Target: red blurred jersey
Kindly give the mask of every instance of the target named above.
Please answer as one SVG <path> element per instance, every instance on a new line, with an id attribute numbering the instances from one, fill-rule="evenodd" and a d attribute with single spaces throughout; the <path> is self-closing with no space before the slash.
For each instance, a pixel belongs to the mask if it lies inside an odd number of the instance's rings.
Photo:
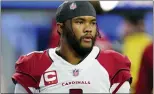
<path id="1" fill-rule="evenodd" d="M 145 50 L 143 54 L 143 56 L 141 62 L 140 68 L 138 81 L 136 85 L 136 94 L 152 94 L 153 84 L 153 44 L 150 44 Z"/>
<path id="2" fill-rule="evenodd" d="M 57 47 L 60 39 L 60 37 L 57 31 L 57 28 L 56 21 L 57 20 L 53 19 L 52 24 L 52 31 L 50 36 L 49 47 L 49 48 L 53 48 Z"/>

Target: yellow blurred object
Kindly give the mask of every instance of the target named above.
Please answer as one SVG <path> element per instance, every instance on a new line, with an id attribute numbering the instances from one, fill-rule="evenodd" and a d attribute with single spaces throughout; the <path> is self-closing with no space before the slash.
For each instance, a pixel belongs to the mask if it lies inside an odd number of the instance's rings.
<path id="1" fill-rule="evenodd" d="M 131 72 L 133 79 L 133 81 L 131 85 L 132 91 L 131 89 L 132 93 L 135 92 L 135 85 L 138 78 L 138 74 L 140 66 L 141 57 L 144 50 L 146 46 L 150 43 L 151 43 L 151 38 L 144 32 L 134 32 L 134 33 L 130 35 L 125 37 L 124 39 L 123 50 L 123 54 L 127 55 L 131 62 L 132 62 L 131 67 Z"/>

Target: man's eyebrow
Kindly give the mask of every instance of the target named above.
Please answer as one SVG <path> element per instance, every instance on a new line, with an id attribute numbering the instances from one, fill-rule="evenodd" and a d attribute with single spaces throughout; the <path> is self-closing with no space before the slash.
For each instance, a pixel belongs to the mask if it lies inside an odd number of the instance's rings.
<path id="1" fill-rule="evenodd" d="M 92 19 L 91 21 L 96 21 L 96 19 Z"/>
<path id="2" fill-rule="evenodd" d="M 83 18 L 76 18 L 73 20 L 86 20 Z"/>
<path id="3" fill-rule="evenodd" d="M 81 20 L 85 21 L 87 19 L 81 18 L 76 18 L 73 20 Z M 96 21 L 95 17 L 94 19 L 89 20 L 91 21 Z"/>

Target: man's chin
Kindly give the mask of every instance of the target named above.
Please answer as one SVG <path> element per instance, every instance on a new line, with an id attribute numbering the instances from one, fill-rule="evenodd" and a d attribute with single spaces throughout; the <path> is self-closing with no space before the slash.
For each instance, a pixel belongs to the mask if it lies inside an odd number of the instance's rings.
<path id="1" fill-rule="evenodd" d="M 80 47 L 86 49 L 91 49 L 93 47 L 92 43 L 88 43 L 90 44 L 81 44 Z"/>
<path id="2" fill-rule="evenodd" d="M 92 46 L 88 47 L 86 46 L 82 46 L 81 48 L 88 51 L 92 49 Z"/>
<path id="3" fill-rule="evenodd" d="M 88 53 L 91 52 L 91 51 L 93 47 L 92 45 L 86 46 L 88 45 L 81 45 L 80 47 L 83 51 Z"/>

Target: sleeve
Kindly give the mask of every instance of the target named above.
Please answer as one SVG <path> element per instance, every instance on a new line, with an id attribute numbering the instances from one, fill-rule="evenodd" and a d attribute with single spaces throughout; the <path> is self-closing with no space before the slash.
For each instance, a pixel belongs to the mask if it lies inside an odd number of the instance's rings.
<path id="1" fill-rule="evenodd" d="M 130 75 L 130 69 L 131 63 L 127 57 L 122 55 L 118 53 L 119 54 L 114 55 L 114 60 L 116 63 L 114 65 L 114 74 L 112 78 L 111 79 L 111 85 L 114 85 L 115 83 L 119 83 L 115 89 L 112 93 L 113 94 L 115 94 L 120 88 L 124 83 L 124 82 L 129 81 L 130 85 L 132 81 L 131 73 Z M 128 89 L 129 91 L 129 88 Z"/>
<path id="2" fill-rule="evenodd" d="M 31 70 L 32 64 L 34 61 L 31 57 L 23 56 L 21 56 L 17 61 L 15 67 L 15 71 L 17 71 L 13 74 L 12 79 L 15 84 L 18 83 L 23 86 L 28 93 L 30 94 L 33 92 L 28 88 L 31 87 L 37 87 L 37 83 L 36 79 L 32 76 Z"/>

